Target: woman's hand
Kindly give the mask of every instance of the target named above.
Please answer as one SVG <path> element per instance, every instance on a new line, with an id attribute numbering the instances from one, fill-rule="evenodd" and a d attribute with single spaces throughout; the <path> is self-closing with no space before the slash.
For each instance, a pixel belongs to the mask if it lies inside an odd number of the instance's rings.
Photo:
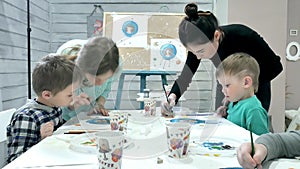
<path id="1" fill-rule="evenodd" d="M 175 101 L 177 97 L 176 96 L 174 93 L 171 93 L 168 98 L 168 101 L 162 102 L 161 105 L 161 112 L 163 116 L 170 117 L 170 116 L 172 117 L 173 116 L 173 112 L 172 109 L 175 105 Z"/>
<path id="2" fill-rule="evenodd" d="M 254 144 L 255 152 L 254 156 L 252 158 L 251 155 L 251 150 L 252 152 L 251 143 L 249 142 L 242 144 L 237 151 L 237 158 L 240 165 L 245 169 L 252 169 L 256 167 L 259 169 L 262 169 L 262 161 L 266 158 L 267 152 L 267 148 L 262 144 Z"/>
<path id="3" fill-rule="evenodd" d="M 43 139 L 47 137 L 52 135 L 53 133 L 54 127 L 54 123 L 52 121 L 42 124 L 40 129 L 41 139 Z"/>

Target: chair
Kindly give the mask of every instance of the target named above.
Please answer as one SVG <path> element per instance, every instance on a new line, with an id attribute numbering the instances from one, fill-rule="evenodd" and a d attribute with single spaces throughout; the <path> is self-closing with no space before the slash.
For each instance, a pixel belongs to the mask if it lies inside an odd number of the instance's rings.
<path id="1" fill-rule="evenodd" d="M 9 123 L 11 118 L 13 114 L 16 110 L 17 109 L 13 108 L 11 109 L 10 109 L 3 111 L 0 112 L 0 150 L 1 148 L 0 155 L 0 168 L 4 167 L 6 164 L 7 155 L 7 151 L 6 138 L 7 140 L 6 133 L 6 128 Z"/>
<path id="2" fill-rule="evenodd" d="M 272 123 L 272 115 L 268 114 L 268 118 L 269 130 L 271 133 L 274 133 L 274 131 Z"/>
<path id="3" fill-rule="evenodd" d="M 300 130 L 300 114 L 297 114 L 292 120 L 289 126 L 288 125 L 287 131 L 298 130 Z"/>
<path id="4" fill-rule="evenodd" d="M 300 108 L 299 106 L 298 110 L 286 110 L 285 113 L 286 124 L 287 128 L 286 131 L 299 130 L 300 130 Z"/>

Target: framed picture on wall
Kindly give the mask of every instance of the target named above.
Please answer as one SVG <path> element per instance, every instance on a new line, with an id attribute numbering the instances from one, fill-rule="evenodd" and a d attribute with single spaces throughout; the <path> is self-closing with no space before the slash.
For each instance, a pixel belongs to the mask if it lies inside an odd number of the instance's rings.
<path id="1" fill-rule="evenodd" d="M 102 14 L 98 14 L 96 15 L 88 16 L 87 19 L 87 37 L 89 38 L 95 36 L 102 36 L 103 30 L 103 16 Z"/>
<path id="2" fill-rule="evenodd" d="M 102 5 L 94 5 L 95 8 L 94 9 L 90 15 L 90 16 L 87 17 L 87 37 L 89 38 L 95 36 L 102 36 L 103 30 L 103 10 L 101 6 Z M 98 12 L 97 13 L 97 8 L 100 11 Z"/>

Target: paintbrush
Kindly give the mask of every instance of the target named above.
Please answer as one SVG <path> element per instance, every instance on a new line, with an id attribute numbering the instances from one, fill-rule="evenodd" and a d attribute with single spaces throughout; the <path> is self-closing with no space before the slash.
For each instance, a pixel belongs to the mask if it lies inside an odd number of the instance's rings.
<path id="1" fill-rule="evenodd" d="M 89 104 L 89 105 L 95 114 L 98 114 L 98 112 L 92 104 L 92 102 L 88 99 L 90 101 Z M 84 93 L 84 91 L 80 86 L 80 92 L 83 93 Z"/>
<path id="2" fill-rule="evenodd" d="M 169 102 L 166 90 L 164 84 L 162 85 L 165 95 L 166 99 L 169 105 L 171 103 Z"/>
<path id="3" fill-rule="evenodd" d="M 251 150 L 252 148 L 251 153 L 251 157 L 253 157 L 255 153 L 255 151 L 253 139 L 252 131 L 251 122 L 249 125 L 250 134 L 251 144 Z"/>
<path id="4" fill-rule="evenodd" d="M 166 99 L 169 105 L 170 105 L 170 101 L 169 101 L 168 97 L 164 84 L 162 84 L 163 89 L 165 94 Z M 165 115 L 169 116 L 173 116 L 173 113 L 170 107 L 169 107 L 167 111 L 168 113 Z"/>

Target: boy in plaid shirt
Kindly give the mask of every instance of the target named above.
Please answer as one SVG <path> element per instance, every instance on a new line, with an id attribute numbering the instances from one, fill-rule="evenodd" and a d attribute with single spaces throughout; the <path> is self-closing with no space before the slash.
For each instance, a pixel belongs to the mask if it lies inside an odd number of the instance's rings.
<path id="1" fill-rule="evenodd" d="M 83 78 L 79 69 L 73 62 L 68 60 L 61 56 L 52 56 L 48 55 L 41 60 L 36 66 L 32 74 L 32 82 L 33 88 L 37 96 L 36 99 L 28 100 L 26 104 L 17 110 L 13 115 L 9 125 L 7 127 L 7 135 L 8 157 L 7 161 L 10 162 L 19 156 L 33 146 L 46 137 L 51 135 L 57 128 L 63 124 L 62 114 L 60 106 L 68 106 L 73 100 L 73 92 L 80 84 Z"/>

